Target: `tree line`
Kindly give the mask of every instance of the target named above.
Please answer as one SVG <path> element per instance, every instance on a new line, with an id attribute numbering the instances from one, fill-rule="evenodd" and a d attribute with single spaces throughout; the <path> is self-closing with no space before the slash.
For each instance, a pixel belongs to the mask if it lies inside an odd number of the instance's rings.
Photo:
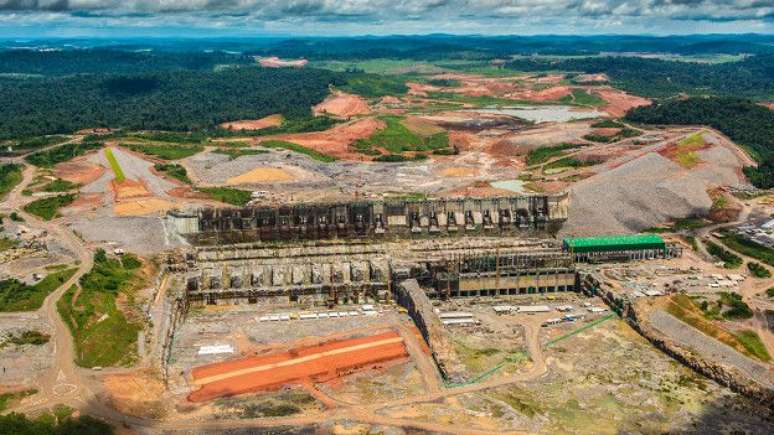
<path id="1" fill-rule="evenodd" d="M 343 75 L 332 71 L 312 69 L 262 69 L 254 66 L 217 71 L 173 71 L 127 75 L 99 74 L 28 80 L 0 80 L 0 139 L 6 139 L 72 132 L 80 129 L 102 127 L 148 130 L 192 131 L 210 128 L 226 121 L 240 119 L 254 119 L 280 112 L 288 118 L 308 117 L 312 106 L 323 100 L 329 92 L 329 85 L 344 85 Z"/>

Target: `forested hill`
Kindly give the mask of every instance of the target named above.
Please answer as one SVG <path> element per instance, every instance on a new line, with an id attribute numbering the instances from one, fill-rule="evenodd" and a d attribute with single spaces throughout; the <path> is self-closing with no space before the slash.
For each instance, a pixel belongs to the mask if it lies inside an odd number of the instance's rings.
<path id="1" fill-rule="evenodd" d="M 761 164 L 758 168 L 746 168 L 745 173 L 753 184 L 762 188 L 774 188 L 774 111 L 748 100 L 733 98 L 716 98 L 691 98 L 683 100 L 672 100 L 655 105 L 635 108 L 626 115 L 626 119 L 633 122 L 650 124 L 675 125 L 697 124 L 710 126 L 725 134 L 735 142 L 747 148 Z"/>
<path id="2" fill-rule="evenodd" d="M 538 59 L 526 58 L 513 60 L 505 66 L 515 70 L 532 72 L 543 71 L 565 71 L 591 73 L 605 73 L 610 77 L 614 84 L 634 94 L 658 98 L 672 96 L 683 93 L 690 95 L 712 95 L 744 97 L 766 99 L 774 98 L 774 54 L 764 54 L 749 57 L 741 61 L 713 64 L 677 61 L 668 61 L 650 58 L 614 56 L 565 59 Z"/>
<path id="3" fill-rule="evenodd" d="M 0 74 L 58 76 L 84 73 L 89 74 L 101 73 L 120 74 L 145 73 L 149 72 L 183 70 L 210 71 L 220 65 L 244 65 L 255 64 L 255 60 L 249 56 L 230 54 L 223 52 L 194 52 L 178 53 L 143 51 L 132 51 L 109 49 L 90 49 L 50 51 L 16 49 L 0 51 Z"/>
<path id="4" fill-rule="evenodd" d="M 340 85 L 344 83 L 341 75 L 327 70 L 307 69 L 262 69 L 255 67 L 243 67 L 214 72 L 180 71 L 133 75 L 81 75 L 59 78 L 22 80 L 8 79 L 0 81 L 0 139 L 13 138 L 72 132 L 83 128 L 102 127 L 183 131 L 209 128 L 228 120 L 259 118 L 270 114 L 281 113 L 291 118 L 309 116 L 311 107 L 324 99 L 329 91 L 329 85 Z"/>

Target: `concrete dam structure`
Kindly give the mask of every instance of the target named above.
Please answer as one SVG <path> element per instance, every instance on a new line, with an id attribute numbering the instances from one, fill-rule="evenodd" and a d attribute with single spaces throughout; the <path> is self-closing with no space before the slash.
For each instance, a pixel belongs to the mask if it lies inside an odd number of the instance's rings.
<path id="1" fill-rule="evenodd" d="M 196 304 L 327 305 L 346 303 L 383 302 L 392 298 L 398 283 L 406 279 L 416 279 L 426 290 L 430 298 L 448 298 L 474 296 L 497 296 L 568 291 L 576 290 L 576 274 L 571 255 L 561 252 L 555 241 L 503 237 L 427 239 L 398 242 L 321 241 L 269 246 L 262 244 L 245 244 L 218 246 L 202 246 L 166 266 L 177 275 L 186 304 Z"/>
<path id="2" fill-rule="evenodd" d="M 280 206 L 260 206 L 241 208 L 205 208 L 192 213 L 171 212 L 169 217 L 177 231 L 193 243 L 200 245 L 213 245 L 262 241 L 348 239 L 381 239 L 438 236 L 498 235 L 537 236 L 554 235 L 568 218 L 569 197 L 567 193 L 543 195 L 527 195 L 491 198 L 463 198 L 457 199 L 357 201 L 344 203 L 314 203 Z"/>

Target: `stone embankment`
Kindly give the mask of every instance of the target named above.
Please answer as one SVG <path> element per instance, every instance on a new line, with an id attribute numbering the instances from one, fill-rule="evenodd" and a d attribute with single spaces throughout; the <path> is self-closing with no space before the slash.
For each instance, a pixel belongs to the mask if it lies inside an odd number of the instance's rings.
<path id="1" fill-rule="evenodd" d="M 753 360 L 722 343 L 706 335 L 662 310 L 645 308 L 645 304 L 634 303 L 630 305 L 626 311 L 629 323 L 643 336 L 661 350 L 692 369 L 726 386 L 739 393 L 756 400 L 774 410 L 774 368 L 770 365 Z"/>

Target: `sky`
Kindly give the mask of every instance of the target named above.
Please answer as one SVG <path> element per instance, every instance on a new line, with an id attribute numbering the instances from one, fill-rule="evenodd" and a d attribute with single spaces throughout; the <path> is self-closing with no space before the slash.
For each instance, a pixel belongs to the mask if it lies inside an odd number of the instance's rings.
<path id="1" fill-rule="evenodd" d="M 97 37 L 178 36 L 182 37 L 296 35 L 326 36 L 449 33 L 454 34 L 627 34 L 774 33 L 774 0 L 154 0 L 0 0 L 0 37 Z"/>

